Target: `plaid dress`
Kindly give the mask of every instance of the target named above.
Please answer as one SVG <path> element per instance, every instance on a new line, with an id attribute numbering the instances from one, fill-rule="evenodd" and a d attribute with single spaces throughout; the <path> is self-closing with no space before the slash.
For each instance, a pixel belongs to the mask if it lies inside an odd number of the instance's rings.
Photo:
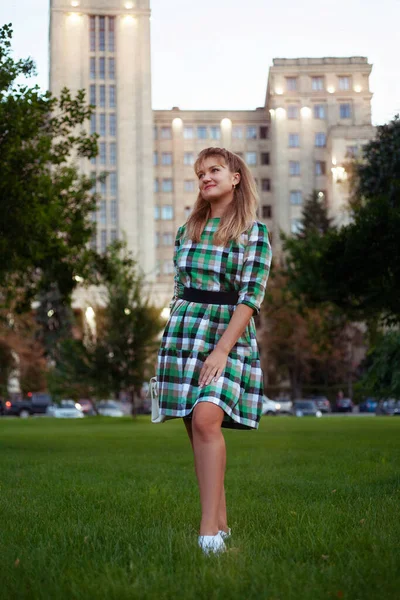
<path id="1" fill-rule="evenodd" d="M 213 245 L 213 236 L 219 225 L 219 218 L 208 219 L 199 244 L 185 238 L 185 225 L 179 228 L 175 243 L 174 263 L 175 267 L 175 290 L 169 319 L 166 325 L 158 355 L 157 377 L 159 386 L 160 412 L 169 418 L 189 417 L 197 402 L 208 401 L 220 406 L 225 412 L 222 427 L 249 429 L 258 427 L 262 409 L 263 380 L 258 351 L 255 326 L 253 317 L 229 354 L 225 370 L 218 380 L 200 388 L 198 384 L 199 374 L 205 360 L 215 347 L 228 325 L 235 309 L 235 305 L 223 305 L 195 303 L 181 298 L 184 286 L 210 291 L 237 291 L 239 295 L 238 304 L 247 304 L 258 314 L 264 296 L 272 255 L 266 225 L 255 221 L 250 228 L 242 234 L 239 243 L 232 242 L 226 247 Z"/>

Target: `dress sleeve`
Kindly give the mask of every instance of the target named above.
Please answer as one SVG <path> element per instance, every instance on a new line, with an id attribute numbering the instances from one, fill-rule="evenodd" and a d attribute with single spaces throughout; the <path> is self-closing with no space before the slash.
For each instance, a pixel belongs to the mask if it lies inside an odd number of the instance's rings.
<path id="1" fill-rule="evenodd" d="M 272 252 L 269 240 L 267 227 L 263 223 L 255 222 L 249 231 L 248 243 L 245 249 L 244 256 L 239 293 L 239 298 L 237 304 L 246 304 L 252 308 L 257 315 L 260 311 L 260 307 L 264 297 L 272 258 Z"/>
<path id="2" fill-rule="evenodd" d="M 178 297 L 182 295 L 184 286 L 179 279 L 179 272 L 177 258 L 177 254 L 180 246 L 184 228 L 182 226 L 178 229 L 175 241 L 173 261 L 174 265 L 174 291 L 172 299 L 169 306 L 170 310 L 172 311 L 173 306 L 178 298 Z"/>

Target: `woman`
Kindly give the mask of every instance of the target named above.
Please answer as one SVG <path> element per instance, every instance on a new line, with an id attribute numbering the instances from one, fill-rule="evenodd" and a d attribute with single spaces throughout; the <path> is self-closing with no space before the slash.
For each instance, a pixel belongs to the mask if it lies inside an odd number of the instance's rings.
<path id="1" fill-rule="evenodd" d="M 160 411 L 168 418 L 183 418 L 194 452 L 195 468 L 199 486 L 202 514 L 198 544 L 206 554 L 225 551 L 224 539 L 231 535 L 227 523 L 224 483 L 226 458 L 225 443 L 220 427 L 248 429 L 257 429 L 261 414 L 263 390 L 253 313 L 258 313 L 264 296 L 271 259 L 271 250 L 266 226 L 256 221 L 257 193 L 254 179 L 244 162 L 236 155 L 225 149 L 207 148 L 200 153 L 194 167 L 199 181 L 199 194 L 191 215 L 186 224 L 179 228 L 175 244 L 175 288 L 170 317 L 165 329 L 158 357 L 158 372 Z"/>

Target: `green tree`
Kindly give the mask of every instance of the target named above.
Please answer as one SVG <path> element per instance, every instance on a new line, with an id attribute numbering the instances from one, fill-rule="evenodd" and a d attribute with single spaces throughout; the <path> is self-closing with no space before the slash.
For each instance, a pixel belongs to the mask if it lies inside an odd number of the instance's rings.
<path id="1" fill-rule="evenodd" d="M 79 158 L 91 158 L 97 154 L 96 136 L 89 136 L 83 128 L 93 109 L 85 104 L 85 92 L 81 89 L 74 98 L 67 89 L 62 90 L 59 100 L 47 92 L 42 94 L 38 88 L 16 83 L 20 76 L 28 77 L 36 73 L 32 59 L 14 61 L 11 54 L 12 25 L 5 25 L 0 30 L 0 168 L 2 175 L 0 179 L 0 279 L 3 303 L 10 302 L 11 296 L 18 299 L 20 309 L 29 309 L 31 300 L 38 291 L 56 283 L 62 296 L 68 298 L 76 284 L 74 274 L 84 270 L 91 256 L 86 246 L 94 229 L 89 217 L 96 205 L 96 198 L 91 192 L 93 181 L 80 174 L 73 161 Z"/>
<path id="2" fill-rule="evenodd" d="M 367 393 L 380 398 L 400 398 L 400 333 L 397 329 L 381 334 L 375 344 L 370 350 L 366 358 L 364 366 L 365 372 L 359 383 L 359 388 Z"/>
<path id="3" fill-rule="evenodd" d="M 329 230 L 333 228 L 333 219 L 329 218 L 326 204 L 322 193 L 315 190 L 313 192 L 306 202 L 302 210 L 301 225 L 299 233 L 297 237 L 302 238 L 310 237 L 313 233 L 318 236 L 325 235 Z"/>
<path id="4" fill-rule="evenodd" d="M 132 412 L 135 407 L 135 398 L 139 396 L 144 381 L 154 375 L 155 355 L 159 342 L 157 338 L 163 326 L 159 308 L 152 305 L 144 289 L 145 281 L 136 263 L 126 249 L 125 245 L 119 242 L 109 246 L 104 256 L 98 257 L 96 282 L 103 290 L 105 307 L 95 307 L 96 319 L 96 332 L 87 332 L 85 340 L 68 340 L 61 343 L 59 362 L 50 377 L 51 388 L 67 392 L 74 397 L 86 386 L 86 392 L 99 397 L 109 394 L 117 396 L 123 391 L 128 392 L 132 403 Z"/>

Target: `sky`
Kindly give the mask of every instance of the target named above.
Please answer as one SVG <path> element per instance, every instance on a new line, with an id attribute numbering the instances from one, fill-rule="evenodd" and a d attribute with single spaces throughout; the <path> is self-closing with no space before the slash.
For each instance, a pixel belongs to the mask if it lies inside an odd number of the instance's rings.
<path id="1" fill-rule="evenodd" d="M 281 2 L 264 0 L 151 0 L 152 103 L 154 109 L 169 109 L 176 105 L 182 109 L 252 109 L 264 105 L 268 72 L 274 58 L 366 56 L 373 67 L 369 85 L 373 93 L 372 108 L 372 120 L 375 125 L 383 124 L 400 112 L 400 75 L 399 44 L 400 0 L 336 0 L 328 3 L 317 0 L 288 0 Z M 37 66 L 38 76 L 34 81 L 44 89 L 48 86 L 48 44 L 49 0 L 19 0 L 13 3 L 2 2 L 0 8 L 0 24 L 12 22 L 14 31 L 13 46 L 15 58 L 33 56 Z"/>

